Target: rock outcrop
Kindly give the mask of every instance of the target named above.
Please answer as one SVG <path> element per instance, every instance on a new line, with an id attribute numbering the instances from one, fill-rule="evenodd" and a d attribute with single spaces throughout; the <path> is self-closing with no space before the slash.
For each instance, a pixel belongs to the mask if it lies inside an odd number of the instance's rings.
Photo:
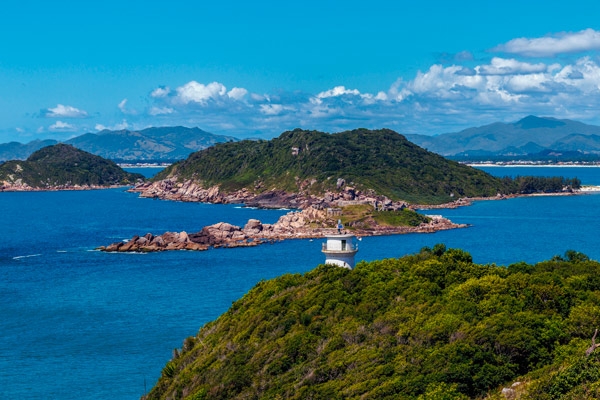
<path id="1" fill-rule="evenodd" d="M 290 193 L 280 190 L 270 190 L 255 193 L 245 188 L 237 191 L 229 192 L 222 192 L 218 185 L 206 188 L 191 180 L 180 182 L 175 179 L 166 179 L 158 181 L 142 183 L 129 190 L 140 193 L 140 197 L 190 202 L 201 202 L 217 204 L 244 204 L 249 207 L 270 208 L 285 208 L 306 209 L 311 207 L 322 209 L 357 204 L 369 204 L 380 210 L 400 210 L 408 206 L 407 202 L 399 201 L 395 202 L 384 196 L 377 195 L 369 191 L 363 192 L 353 187 L 341 185 L 337 191 L 327 191 L 321 197 L 309 193 L 310 182 L 299 182 L 299 191 L 295 193 Z"/>
<path id="2" fill-rule="evenodd" d="M 275 224 L 263 224 L 260 220 L 250 219 L 243 228 L 223 222 L 204 227 L 197 233 L 175 232 L 168 232 L 155 236 L 150 233 L 143 236 L 136 236 L 125 242 L 119 242 L 100 247 L 99 250 L 110 252 L 147 252 L 177 250 L 194 250 L 199 251 L 221 247 L 243 247 L 254 246 L 267 242 L 274 242 L 288 239 L 319 238 L 334 232 L 335 220 L 328 216 L 327 211 L 312 206 L 306 210 L 284 214 Z M 376 226 L 369 229 L 357 229 L 352 231 L 355 235 L 362 236 L 396 234 L 422 232 L 426 233 L 442 230 L 466 227 L 466 225 L 456 224 L 440 216 L 433 216 L 428 223 L 424 223 L 416 227 L 403 226 L 399 227 Z"/>

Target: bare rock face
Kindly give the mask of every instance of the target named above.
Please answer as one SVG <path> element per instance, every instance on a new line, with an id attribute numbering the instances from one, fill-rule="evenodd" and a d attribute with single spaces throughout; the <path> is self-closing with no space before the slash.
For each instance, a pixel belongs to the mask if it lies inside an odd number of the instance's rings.
<path id="1" fill-rule="evenodd" d="M 263 183 L 258 181 L 248 188 L 243 188 L 233 192 L 222 192 L 219 186 L 203 187 L 200 183 L 190 180 L 178 181 L 177 176 L 160 181 L 140 184 L 129 190 L 135 192 L 139 192 L 141 197 L 156 198 L 170 200 L 211 203 L 216 204 L 244 204 L 251 207 L 268 208 L 291 208 L 305 210 L 313 207 L 321 209 L 356 204 L 371 204 L 382 210 L 399 210 L 406 206 L 404 202 L 395 202 L 384 196 L 378 195 L 371 189 L 358 189 L 341 177 L 336 180 L 336 188 L 319 195 L 312 194 L 310 189 L 317 181 L 295 179 L 298 186 L 296 192 L 288 192 L 281 190 L 265 190 Z"/>
<path id="2" fill-rule="evenodd" d="M 250 219 L 246 225 L 244 226 L 243 230 L 247 235 L 252 236 L 257 235 L 261 232 L 262 232 L 264 228 L 262 223 L 258 220 L 254 219 Z"/>

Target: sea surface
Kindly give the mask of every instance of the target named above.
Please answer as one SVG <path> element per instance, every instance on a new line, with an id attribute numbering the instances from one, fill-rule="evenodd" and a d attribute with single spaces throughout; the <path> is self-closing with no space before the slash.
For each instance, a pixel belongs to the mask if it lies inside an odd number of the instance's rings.
<path id="1" fill-rule="evenodd" d="M 195 334 L 203 324 L 216 318 L 259 281 L 288 273 L 303 273 L 324 262 L 320 240 L 292 240 L 249 248 L 215 249 L 203 252 L 184 251 L 144 254 L 109 254 L 96 251 L 96 247 L 150 232 L 181 231 L 194 232 L 206 225 L 222 221 L 242 225 L 251 217 L 267 223 L 274 223 L 287 210 L 259 210 L 230 205 L 212 205 L 143 199 L 122 189 L 73 192 L 0 193 L 2 239 L 0 243 L 0 399 L 138 399 L 154 385 L 174 348 L 180 348 L 184 339 Z M 538 262 L 573 249 L 600 260 L 600 194 L 561 197 L 533 197 L 494 201 L 480 201 L 471 206 L 450 210 L 432 210 L 425 213 L 443 215 L 457 222 L 469 224 L 470 228 L 427 234 L 416 234 L 362 238 L 357 256 L 358 261 L 402 256 L 439 243 L 469 251 L 477 263 L 493 263 L 503 266 L 520 261 Z M 600 168 L 485 167 L 486 171 L 498 176 L 534 175 L 578 177 L 586 185 L 600 185 Z M 150 175 L 157 170 L 143 169 L 142 173 Z"/>

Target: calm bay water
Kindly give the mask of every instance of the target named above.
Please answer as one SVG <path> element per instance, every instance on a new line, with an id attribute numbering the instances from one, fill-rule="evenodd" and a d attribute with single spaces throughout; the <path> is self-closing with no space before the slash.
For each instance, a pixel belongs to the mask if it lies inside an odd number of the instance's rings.
<path id="1" fill-rule="evenodd" d="M 0 245 L 0 398 L 47 399 L 137 399 L 155 383 L 173 348 L 180 347 L 184 338 L 195 334 L 203 324 L 216 318 L 258 281 L 287 273 L 309 271 L 324 260 L 320 252 L 321 241 L 297 240 L 249 248 L 211 250 L 204 252 L 176 252 L 145 254 L 107 254 L 94 251 L 95 247 L 149 232 L 180 231 L 197 232 L 202 226 L 221 221 L 242 225 L 251 217 L 270 224 L 286 211 L 244 209 L 229 205 L 209 205 L 148 200 L 119 189 L 87 192 L 0 193 L 2 241 Z M 440 242 L 469 251 L 476 262 L 504 265 L 519 261 L 538 262 L 573 248 L 599 260 L 600 195 L 523 198 L 501 201 L 482 201 L 456 210 L 432 210 L 429 214 L 441 214 L 455 221 L 470 224 L 470 228 L 436 233 L 363 238 L 357 258 L 367 260 L 401 256 Z M 584 184 L 600 185 L 600 168 L 485 167 L 486 171 L 498 176 L 533 175 L 579 177 Z"/>

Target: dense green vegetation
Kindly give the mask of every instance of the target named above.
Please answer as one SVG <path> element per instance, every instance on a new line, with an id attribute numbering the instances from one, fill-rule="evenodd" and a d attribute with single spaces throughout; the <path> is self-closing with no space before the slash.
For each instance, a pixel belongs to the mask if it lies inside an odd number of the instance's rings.
<path id="1" fill-rule="evenodd" d="M 444 203 L 460 197 L 494 196 L 500 193 L 514 193 L 519 188 L 510 182 L 502 181 L 482 171 L 444 158 L 419 147 L 395 132 L 387 129 L 377 130 L 360 129 L 333 134 L 295 129 L 269 141 L 247 141 L 219 144 L 193 154 L 187 159 L 171 166 L 156 176 L 156 180 L 175 177 L 181 180 L 190 179 L 198 181 L 207 187 L 219 184 L 224 191 L 233 191 L 245 188 L 258 193 L 269 190 L 283 190 L 291 193 L 305 190 L 309 193 L 319 195 L 328 190 L 335 190 L 338 178 L 344 179 L 347 184 L 365 192 L 369 190 L 392 199 L 424 204 Z"/>
<path id="2" fill-rule="evenodd" d="M 559 192 L 564 189 L 562 188 L 569 187 L 573 189 L 579 189 L 581 186 L 581 181 L 577 178 L 551 177 L 521 176 L 513 178 L 507 177 L 503 178 L 503 182 L 508 190 L 509 192 L 516 193 L 528 194 L 540 192 L 549 193 Z"/>
<path id="3" fill-rule="evenodd" d="M 345 228 L 351 230 L 355 228 L 369 229 L 375 225 L 384 226 L 417 226 L 423 223 L 429 222 L 430 218 L 407 208 L 396 211 L 383 211 L 375 210 L 373 206 L 365 204 L 347 206 L 342 208 L 342 213 L 340 219 Z"/>
<path id="4" fill-rule="evenodd" d="M 359 263 L 353 271 L 331 266 L 320 266 L 304 275 L 289 274 L 258 284 L 218 319 L 204 326 L 196 336 L 185 339 L 183 347 L 165 367 L 157 384 L 148 395 L 148 399 L 248 399 L 343 399 L 429 399 L 504 398 L 499 391 L 516 380 L 523 383 L 516 388 L 523 399 L 597 398 L 600 391 L 600 354 L 585 355 L 595 329 L 600 326 L 600 264 L 575 251 L 535 265 L 519 263 L 504 267 L 474 264 L 469 253 L 437 244 L 433 249 L 425 248 L 419 253 L 401 258 Z"/>
<path id="5" fill-rule="evenodd" d="M 208 149 L 192 154 L 188 159 L 173 165 L 155 178 L 163 179 L 169 176 L 176 176 L 182 179 L 195 179 L 209 186 L 220 184 L 224 190 L 237 190 L 245 187 L 256 191 L 278 189 L 294 192 L 298 191 L 301 183 L 315 179 L 308 191 L 319 194 L 326 190 L 335 190 L 338 177 L 361 190 L 371 189 L 392 199 L 426 203 L 439 203 L 449 201 L 452 194 L 456 196 L 492 196 L 503 190 L 502 183 L 484 172 L 449 160 L 421 148 L 408 141 L 402 136 L 391 130 L 371 130 L 361 129 L 334 134 L 296 129 L 269 141 L 245 141 L 234 143 L 218 144 Z"/>
<path id="6" fill-rule="evenodd" d="M 30 186 L 42 188 L 59 186 L 86 185 L 102 185 L 131 184 L 144 179 L 141 174 L 134 174 L 126 172 L 113 162 L 77 149 L 71 145 L 57 144 L 40 149 L 35 152 L 25 161 L 9 161 L 0 165 L 0 182 L 5 181 L 12 184 L 19 182 L 25 183 Z"/>

